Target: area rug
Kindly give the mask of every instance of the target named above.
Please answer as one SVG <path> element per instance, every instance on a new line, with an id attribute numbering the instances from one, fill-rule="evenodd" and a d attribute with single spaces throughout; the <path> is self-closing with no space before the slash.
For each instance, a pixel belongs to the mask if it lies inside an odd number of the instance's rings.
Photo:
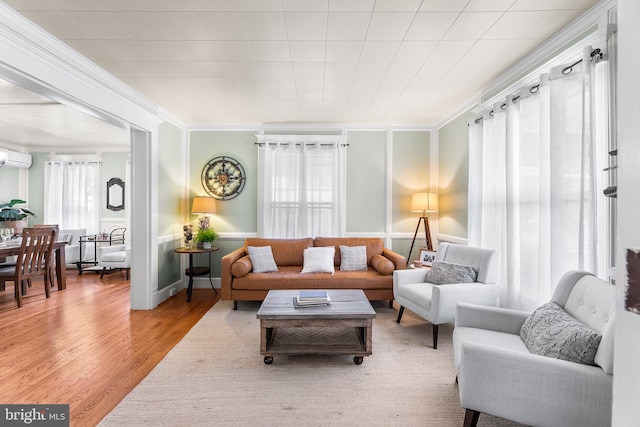
<path id="1" fill-rule="evenodd" d="M 101 422 L 100 426 L 401 426 L 463 426 L 464 411 L 460 406 L 452 357 L 451 325 L 441 325 L 438 350 L 431 348 L 431 325 L 407 310 L 400 324 L 395 323 L 397 311 L 383 304 L 375 304 L 376 315 L 373 328 L 373 355 L 364 358 L 362 365 L 355 365 L 351 356 L 275 356 L 272 365 L 265 365 L 259 351 L 259 322 L 256 318 L 259 303 L 240 303 L 238 310 L 233 310 L 229 302 L 218 302 L 139 385 Z M 478 426 L 512 426 L 517 425 L 482 413 Z"/>

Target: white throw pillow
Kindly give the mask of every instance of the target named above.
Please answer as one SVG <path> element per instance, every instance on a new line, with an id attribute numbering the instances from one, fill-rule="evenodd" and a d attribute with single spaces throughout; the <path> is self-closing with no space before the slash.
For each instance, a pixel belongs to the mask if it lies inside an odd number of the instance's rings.
<path id="1" fill-rule="evenodd" d="M 340 245 L 341 259 L 340 270 L 345 271 L 358 271 L 367 270 L 367 259 L 366 246 L 356 246 L 352 247 Z"/>
<path id="2" fill-rule="evenodd" d="M 256 247 L 248 246 L 247 248 L 254 273 L 271 272 L 278 271 L 276 263 L 273 257 L 271 246 Z"/>
<path id="3" fill-rule="evenodd" d="M 334 266 L 335 246 L 328 246 L 326 247 L 316 247 L 306 248 L 303 253 L 304 259 L 302 273 L 310 273 L 314 272 L 317 273 L 324 272 L 334 274 Z"/>

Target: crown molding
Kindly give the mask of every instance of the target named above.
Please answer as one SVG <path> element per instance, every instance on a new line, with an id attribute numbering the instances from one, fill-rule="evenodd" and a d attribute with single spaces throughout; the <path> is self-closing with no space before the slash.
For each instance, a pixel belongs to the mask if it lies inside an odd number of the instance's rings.
<path id="1" fill-rule="evenodd" d="M 157 122 L 158 106 L 135 90 L 35 24 L 28 20 L 11 8 L 0 1 L 0 54 L 4 63 L 1 70 L 0 75 L 15 83 L 44 95 L 58 102 L 78 108 L 121 127 L 126 126 L 121 116 L 127 113 L 140 114 L 138 109 L 155 116 L 150 122 Z M 86 101 L 90 95 L 102 100 L 99 106 Z M 56 87 L 56 83 L 64 80 L 72 90 L 67 90 Z M 119 110 L 125 113 L 116 115 L 107 112 L 113 110 Z M 148 115 L 142 121 L 150 120 Z"/>

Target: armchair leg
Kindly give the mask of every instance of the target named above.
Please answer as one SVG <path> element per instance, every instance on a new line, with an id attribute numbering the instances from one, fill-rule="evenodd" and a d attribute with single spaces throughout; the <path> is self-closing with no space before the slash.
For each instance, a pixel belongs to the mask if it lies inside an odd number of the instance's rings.
<path id="1" fill-rule="evenodd" d="M 463 426 L 466 427 L 476 427 L 479 418 L 480 412 L 473 410 L 469 409 L 465 409 L 465 416 Z"/>
<path id="2" fill-rule="evenodd" d="M 239 301 L 235 300 L 233 302 L 233 310 L 237 310 L 238 306 L 238 302 Z"/>
<path id="3" fill-rule="evenodd" d="M 102 269 L 100 276 L 100 279 L 102 279 L 106 271 L 106 267 L 103 267 L 103 271 Z"/>
<path id="4" fill-rule="evenodd" d="M 404 307 L 402 306 L 400 306 L 396 323 L 400 323 L 400 321 L 404 311 Z"/>
<path id="5" fill-rule="evenodd" d="M 432 331 L 433 339 L 433 349 L 437 349 L 438 333 L 438 325 L 434 324 L 433 325 Z"/>

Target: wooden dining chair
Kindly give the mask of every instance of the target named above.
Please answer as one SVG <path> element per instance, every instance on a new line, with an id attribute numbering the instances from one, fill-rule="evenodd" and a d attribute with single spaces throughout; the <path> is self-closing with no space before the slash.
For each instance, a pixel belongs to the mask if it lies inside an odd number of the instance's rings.
<path id="1" fill-rule="evenodd" d="M 23 230 L 21 245 L 16 260 L 16 264 L 15 268 L 5 268 L 0 271 L 0 281 L 13 281 L 15 296 L 17 301 L 18 307 L 22 307 L 22 297 L 26 290 L 26 282 L 39 277 L 43 278 L 46 299 L 50 297 L 50 278 L 54 244 L 57 237 L 57 227 L 53 226 L 25 228 Z"/>

